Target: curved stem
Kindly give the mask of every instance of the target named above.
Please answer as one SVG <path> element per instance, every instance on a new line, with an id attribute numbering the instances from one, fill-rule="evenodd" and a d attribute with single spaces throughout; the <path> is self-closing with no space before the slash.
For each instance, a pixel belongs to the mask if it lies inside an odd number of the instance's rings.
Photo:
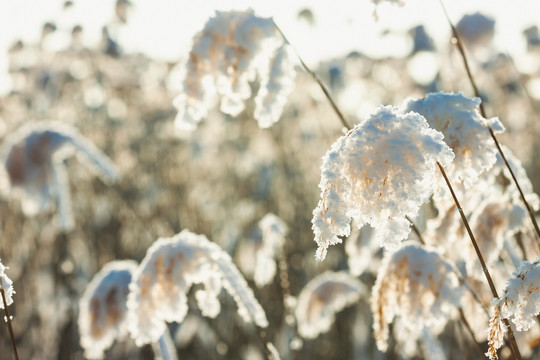
<path id="1" fill-rule="evenodd" d="M 476 240 L 469 225 L 468 221 L 451 185 L 446 173 L 441 165 L 438 161 L 437 165 L 451 193 L 453 199 L 455 203 L 473 246 L 482 267 L 482 270 L 490 287 L 493 297 L 499 299 L 495 286 L 485 262 L 483 256 Z M 521 355 L 512 330 L 509 323 L 508 319 L 502 319 L 507 329 L 512 351 L 516 359 L 521 360 Z"/>
<path id="2" fill-rule="evenodd" d="M 529 216 L 536 232 L 537 243 L 540 247 L 540 228 L 537 222 L 533 211 L 525 197 L 520 185 L 504 154 L 492 128 L 488 124 L 483 124 L 488 130 L 506 166 L 509 171 L 514 182 L 519 192 L 521 198 L 529 214 Z M 463 61 L 467 75 L 470 81 L 475 96 L 481 99 L 480 93 L 471 71 L 463 43 L 458 33 L 449 16 L 445 6 L 443 0 L 439 0 L 448 23 L 451 29 L 454 42 L 458 49 Z M 487 118 L 483 102 L 481 102 L 479 106 L 480 112 L 483 117 Z"/>
<path id="3" fill-rule="evenodd" d="M 293 49 L 301 65 L 304 69 L 317 83 L 323 92 L 330 103 L 334 111 L 338 116 L 343 126 L 349 130 L 351 129 L 351 127 L 346 120 L 343 114 L 333 99 L 327 87 L 314 71 L 311 70 L 308 65 L 304 62 L 302 58 L 298 52 L 290 43 L 278 25 L 274 21 L 274 26 L 281 35 L 286 43 Z"/>

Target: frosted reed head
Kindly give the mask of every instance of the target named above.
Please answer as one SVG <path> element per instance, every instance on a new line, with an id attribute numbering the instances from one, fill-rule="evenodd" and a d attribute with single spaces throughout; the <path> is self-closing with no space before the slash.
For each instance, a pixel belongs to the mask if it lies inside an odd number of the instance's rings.
<path id="1" fill-rule="evenodd" d="M 102 359 L 105 352 L 113 343 L 117 339 L 122 339 L 128 334 L 127 311 L 126 303 L 133 272 L 137 267 L 137 262 L 129 260 L 124 261 L 114 261 L 107 264 L 97 273 L 87 287 L 80 301 L 79 308 L 79 318 L 78 322 L 81 339 L 81 344 L 85 351 L 85 357 L 92 359 Z"/>
<path id="2" fill-rule="evenodd" d="M 375 229 L 375 239 L 387 248 L 394 249 L 398 247 L 401 240 L 405 239 L 410 231 L 410 224 L 405 216 L 414 217 L 422 204 L 428 201 L 437 185 L 437 172 L 436 161 L 446 166 L 452 161 L 453 155 L 449 147 L 444 143 L 442 134 L 430 128 L 424 117 L 415 113 L 402 114 L 397 107 L 386 106 L 380 108 L 365 121 L 357 125 L 345 135 L 337 140 L 323 158 L 321 180 L 319 186 L 321 190 L 321 198 L 317 207 L 313 212 L 312 227 L 318 247 L 316 258 L 320 260 L 324 259 L 328 246 L 341 242 L 340 236 L 350 236 L 350 221 L 353 220 L 359 228 L 368 223 Z"/>
<path id="3" fill-rule="evenodd" d="M 5 274 L 5 270 L 9 268 L 5 266 L 4 266 L 0 260 L 0 289 L 3 289 L 6 299 L 7 306 L 11 305 L 13 302 L 13 294 L 16 294 L 15 293 L 12 280 Z M 0 298 L 0 309 L 4 309 L 4 303 Z"/>
<path id="4" fill-rule="evenodd" d="M 221 289 L 225 288 L 234 299 L 238 307 L 238 313 L 243 320 L 265 328 L 268 324 L 265 313 L 228 254 L 223 251 L 217 244 L 210 242 L 204 235 L 200 235 L 184 230 L 171 238 L 160 238 L 149 248 L 145 257 L 135 273 L 130 289 L 128 304 L 131 334 L 138 345 L 157 341 L 166 329 L 166 322 L 183 322 L 188 310 L 187 293 L 193 284 L 203 284 L 204 288 L 194 294 L 203 315 L 214 318 L 221 312 L 221 305 L 218 298 Z"/>
<path id="5" fill-rule="evenodd" d="M 299 295 L 295 313 L 298 325 L 299 334 L 303 337 L 309 339 L 317 337 L 319 334 L 328 332 L 335 320 L 335 314 L 350 305 L 358 301 L 365 292 L 364 286 L 355 278 L 347 273 L 339 272 L 328 272 L 318 276 L 312 280 L 304 287 Z"/>
<path id="6" fill-rule="evenodd" d="M 400 316 L 403 324 L 412 334 L 421 335 L 424 327 L 436 333 L 440 332 L 448 320 L 453 317 L 454 309 L 459 306 L 462 292 L 457 278 L 451 265 L 442 258 L 437 252 L 428 250 L 416 245 L 407 245 L 393 253 L 387 253 L 382 266 L 379 271 L 375 285 L 372 291 L 371 306 L 374 317 L 374 334 L 379 350 L 386 351 L 389 334 L 389 325 L 395 317 Z"/>

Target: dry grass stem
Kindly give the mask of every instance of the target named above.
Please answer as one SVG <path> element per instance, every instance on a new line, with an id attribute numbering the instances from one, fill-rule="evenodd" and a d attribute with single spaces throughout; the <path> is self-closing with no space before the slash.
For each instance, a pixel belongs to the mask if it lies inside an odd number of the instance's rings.
<path id="1" fill-rule="evenodd" d="M 13 351 L 14 357 L 15 360 L 19 359 L 13 331 L 11 323 L 11 319 L 8 308 L 7 301 L 5 295 L 4 289 L 0 288 L 0 291 L 2 298 L 4 309 L 5 315 L 5 319 L 7 324 Z"/>

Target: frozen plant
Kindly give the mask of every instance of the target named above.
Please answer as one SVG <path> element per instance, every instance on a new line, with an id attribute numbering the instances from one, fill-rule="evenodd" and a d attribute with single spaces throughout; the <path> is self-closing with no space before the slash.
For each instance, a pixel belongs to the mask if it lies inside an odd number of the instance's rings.
<path id="1" fill-rule="evenodd" d="M 526 331 L 536 324 L 536 318 L 540 313 L 540 257 L 533 262 L 523 261 L 516 271 L 513 273 L 513 277 L 509 279 L 504 290 L 501 298 L 492 300 L 492 315 L 490 322 L 488 339 L 489 347 L 488 355 L 490 359 L 498 359 L 497 351 L 502 345 L 505 326 L 503 324 L 502 319 L 510 319 L 515 325 L 517 331 Z"/>
<path id="2" fill-rule="evenodd" d="M 4 183 L 2 189 L 5 195 L 17 196 L 21 198 L 23 212 L 29 216 L 48 209 L 56 202 L 58 209 L 61 229 L 68 230 L 74 226 L 69 185 L 64 160 L 72 155 L 76 155 L 83 161 L 98 172 L 105 180 L 116 181 L 119 177 L 119 172 L 110 159 L 93 144 L 82 136 L 76 129 L 64 123 L 52 121 L 26 124 L 8 137 L 3 144 L 0 156 L 5 169 Z"/>
<path id="3" fill-rule="evenodd" d="M 454 161 L 445 170 L 452 183 L 463 183 L 467 189 L 478 180 L 479 175 L 488 170 L 495 164 L 497 151 L 494 143 L 486 127 L 488 125 L 497 133 L 503 132 L 504 128 L 498 118 L 485 119 L 479 114 L 478 107 L 482 101 L 478 98 L 469 98 L 460 93 L 429 93 L 425 98 L 417 100 L 407 99 L 400 110 L 404 113 L 415 112 L 425 117 L 432 128 L 443 133 L 445 143 L 451 148 L 455 155 Z"/>
<path id="4" fill-rule="evenodd" d="M 85 351 L 85 357 L 92 359 L 102 359 L 105 351 L 112 345 L 115 340 L 124 338 L 128 333 L 127 310 L 126 303 L 132 276 L 137 267 L 137 262 L 129 260 L 123 261 L 114 261 L 107 264 L 97 273 L 87 287 L 80 301 L 79 308 L 79 325 L 81 340 L 81 344 Z"/>
<path id="5" fill-rule="evenodd" d="M 287 44 L 283 44 L 276 52 L 270 63 L 269 74 L 262 73 L 260 90 L 255 98 L 255 107 L 254 116 L 258 121 L 259 128 L 268 128 L 278 121 L 281 115 L 283 108 L 287 101 L 287 98 L 294 88 L 295 69 L 292 60 L 291 50 Z"/>
<path id="6" fill-rule="evenodd" d="M 9 268 L 5 266 L 4 266 L 0 260 L 0 289 L 2 289 L 4 293 L 4 295 L 6 299 L 7 306 L 11 305 L 13 302 L 13 294 L 15 294 L 15 292 L 13 288 L 12 281 L 5 273 L 5 270 Z M 0 299 L 0 309 L 4 309 L 4 303 L 2 299 Z"/>
<path id="7" fill-rule="evenodd" d="M 259 78 L 262 84 L 256 98 L 255 116 L 261 127 L 268 127 L 279 120 L 287 96 L 292 90 L 295 73 L 293 68 L 291 55 L 282 37 L 277 30 L 272 19 L 259 17 L 251 9 L 243 12 L 238 11 L 218 12 L 206 22 L 204 29 L 194 36 L 193 44 L 186 63 L 182 84 L 182 91 L 173 102 L 178 111 L 175 122 L 178 128 L 192 131 L 207 114 L 216 93 L 222 97 L 220 110 L 232 116 L 237 116 L 245 107 L 245 101 L 252 95 L 249 82 Z"/>
<path id="8" fill-rule="evenodd" d="M 368 223 L 375 229 L 374 239 L 387 248 L 394 249 L 398 247 L 401 240 L 406 238 L 410 231 L 410 224 L 406 216 L 414 218 L 422 204 L 428 201 L 437 184 L 437 174 L 436 161 L 447 167 L 453 159 L 452 150 L 444 143 L 442 134 L 430 128 L 425 118 L 415 113 L 402 114 L 397 107 L 386 106 L 378 108 L 376 112 L 336 141 L 323 158 L 321 181 L 320 180 L 321 198 L 317 207 L 313 212 L 312 227 L 318 247 L 316 256 L 319 261 L 325 258 L 328 246 L 341 242 L 340 236 L 350 236 L 350 222 L 352 218 L 359 228 Z"/>
<path id="9" fill-rule="evenodd" d="M 339 272 L 328 272 L 318 276 L 312 280 L 304 287 L 299 295 L 295 313 L 298 325 L 299 334 L 304 338 L 309 339 L 317 337 L 319 334 L 327 332 L 335 321 L 335 314 L 350 305 L 358 301 L 365 292 L 364 286 L 356 279 L 347 273 Z"/>
<path id="10" fill-rule="evenodd" d="M 387 351 L 389 332 L 389 324 L 393 322 L 394 317 L 401 316 L 401 322 L 413 336 L 420 337 L 425 328 L 435 334 L 440 333 L 448 320 L 452 318 L 455 308 L 460 306 L 462 291 L 452 266 L 435 251 L 431 251 L 417 245 L 407 245 L 393 253 L 387 253 L 379 272 L 372 292 L 371 307 L 374 317 L 374 334 L 378 349 L 382 351 Z"/>
<path id="11" fill-rule="evenodd" d="M 266 215 L 259 221 L 258 226 L 261 232 L 262 236 L 261 244 L 256 253 L 256 260 L 254 272 L 254 280 L 257 286 L 260 287 L 269 284 L 274 277 L 277 269 L 276 260 L 281 252 L 285 241 L 285 237 L 288 231 L 286 224 L 280 218 L 273 214 L 270 213 Z"/>
<path id="12" fill-rule="evenodd" d="M 238 313 L 245 322 L 252 322 L 261 327 L 267 327 L 268 323 L 265 313 L 240 273 L 233 263 L 229 255 L 216 244 L 211 242 L 203 235 L 198 235 L 187 230 L 184 230 L 171 238 L 160 238 L 149 248 L 145 257 L 136 271 L 131 284 L 128 300 L 130 331 L 138 346 L 155 341 L 166 331 L 165 322 L 182 322 L 188 312 L 187 293 L 193 284 L 203 284 L 204 288 L 194 294 L 203 315 L 214 318 L 220 313 L 221 307 L 218 296 L 223 286 L 232 295 L 238 307 Z"/>

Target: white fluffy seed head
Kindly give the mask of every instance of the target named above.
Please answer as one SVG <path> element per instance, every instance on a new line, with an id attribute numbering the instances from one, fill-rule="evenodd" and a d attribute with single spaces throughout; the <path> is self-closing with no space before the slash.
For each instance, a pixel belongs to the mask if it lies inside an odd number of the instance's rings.
<path id="1" fill-rule="evenodd" d="M 53 121 L 26 124 L 9 136 L 5 141 L 0 152 L 0 160 L 3 164 L 4 176 L 2 190 L 3 194 L 21 197 L 23 212 L 29 216 L 48 209 L 56 202 L 58 208 L 61 228 L 67 230 L 74 226 L 67 174 L 63 160 L 71 156 L 76 155 L 106 180 L 113 181 L 119 179 L 119 172 L 113 163 L 96 146 L 86 139 L 74 128 L 64 123 Z"/>
<path id="2" fill-rule="evenodd" d="M 79 308 L 79 318 L 78 322 L 81 339 L 81 344 L 85 351 L 85 357 L 92 359 L 102 359 L 105 352 L 113 343 L 117 339 L 122 339 L 128 334 L 127 311 L 126 303 L 132 275 L 137 267 L 136 261 L 126 260 L 124 261 L 114 261 L 105 265 L 94 277 L 87 287 L 80 301 Z"/>
<path id="3" fill-rule="evenodd" d="M 149 248 L 131 283 L 128 304 L 130 323 L 130 332 L 138 345 L 157 341 L 166 328 L 165 322 L 182 322 L 187 313 L 187 293 L 193 284 L 204 284 L 204 289 L 197 292 L 195 296 L 204 316 L 216 317 L 221 309 L 218 296 L 222 288 L 226 289 L 237 303 L 239 314 L 245 322 L 252 322 L 265 328 L 268 324 L 264 311 L 255 298 L 244 279 L 232 262 L 231 258 L 216 244 L 211 242 L 203 235 L 198 235 L 185 230 L 171 238 L 160 238 Z"/>
<path id="4" fill-rule="evenodd" d="M 256 250 L 256 259 L 254 273 L 254 280 L 257 286 L 261 287 L 270 283 L 275 276 L 277 268 L 276 263 L 285 243 L 285 237 L 288 231 L 286 224 L 276 215 L 269 213 L 260 220 L 258 226 L 262 236 L 261 246 Z"/>
<path id="5" fill-rule="evenodd" d="M 251 88 L 249 82 L 259 77 L 261 84 L 260 90 L 257 96 L 255 117 L 261 127 L 268 127 L 278 120 L 285 102 L 285 98 L 292 90 L 292 82 L 295 75 L 288 50 L 272 19 L 256 16 L 252 10 L 244 11 L 217 12 L 194 37 L 193 45 L 186 63 L 186 70 L 182 84 L 183 91 L 173 102 L 178 111 L 175 123 L 178 128 L 192 131 L 207 114 L 216 93 L 221 96 L 220 110 L 232 116 L 237 116 L 245 107 L 245 102 L 251 95 Z"/>
<path id="6" fill-rule="evenodd" d="M 11 305 L 13 302 L 13 294 L 16 294 L 15 293 L 12 280 L 5 274 L 5 270 L 9 268 L 5 266 L 0 262 L 0 289 L 3 289 L 6 300 L 7 306 Z M 0 298 L 0 309 L 4 309 L 4 303 Z"/>
<path id="7" fill-rule="evenodd" d="M 442 258 L 437 252 L 428 250 L 416 245 L 407 245 L 393 253 L 388 253 L 379 272 L 372 294 L 371 307 L 374 317 L 374 333 L 379 350 L 386 351 L 389 334 L 389 325 L 396 316 L 400 316 L 403 323 L 411 334 L 421 335 L 424 327 L 435 333 L 440 332 L 448 320 L 453 317 L 454 310 L 460 303 L 462 291 L 457 278 L 453 271 L 452 266 Z"/>
<path id="8" fill-rule="evenodd" d="M 341 273 L 328 272 L 318 276 L 309 282 L 302 290 L 298 298 L 298 302 L 295 310 L 295 314 L 297 321 L 299 334 L 303 337 L 309 339 L 317 337 L 319 334 L 327 332 L 335 321 L 335 314 L 350 305 L 359 300 L 365 292 L 364 286 L 357 279 L 346 273 Z"/>
<path id="9" fill-rule="evenodd" d="M 467 189 L 478 180 L 479 175 L 488 170 L 495 164 L 497 151 L 494 143 L 486 126 L 488 125 L 497 133 L 503 132 L 504 128 L 501 122 L 496 118 L 486 119 L 481 116 L 478 110 L 481 100 L 477 98 L 468 98 L 462 94 L 446 93 L 429 93 L 423 100 L 407 99 L 401 107 L 402 113 L 415 112 L 425 117 L 432 128 L 443 133 L 445 143 L 451 148 L 455 155 L 454 162 L 445 169 L 452 183 L 463 183 Z"/>
<path id="10" fill-rule="evenodd" d="M 375 239 L 387 248 L 394 249 L 398 247 L 401 240 L 407 237 L 410 231 L 410 225 L 405 216 L 415 217 L 421 205 L 429 200 L 437 184 L 437 172 L 436 161 L 447 167 L 453 159 L 452 151 L 443 141 L 442 134 L 428 126 L 425 118 L 418 114 L 412 113 L 402 114 L 397 107 L 386 106 L 380 108 L 365 121 L 357 125 L 344 136 L 340 137 L 323 158 L 321 181 L 319 185 L 321 192 L 321 198 L 317 207 L 313 212 L 312 227 L 318 247 L 316 259 L 324 259 L 328 246 L 341 242 L 340 237 L 350 235 L 350 220 L 353 219 L 359 228 L 368 223 L 376 230 Z"/>

